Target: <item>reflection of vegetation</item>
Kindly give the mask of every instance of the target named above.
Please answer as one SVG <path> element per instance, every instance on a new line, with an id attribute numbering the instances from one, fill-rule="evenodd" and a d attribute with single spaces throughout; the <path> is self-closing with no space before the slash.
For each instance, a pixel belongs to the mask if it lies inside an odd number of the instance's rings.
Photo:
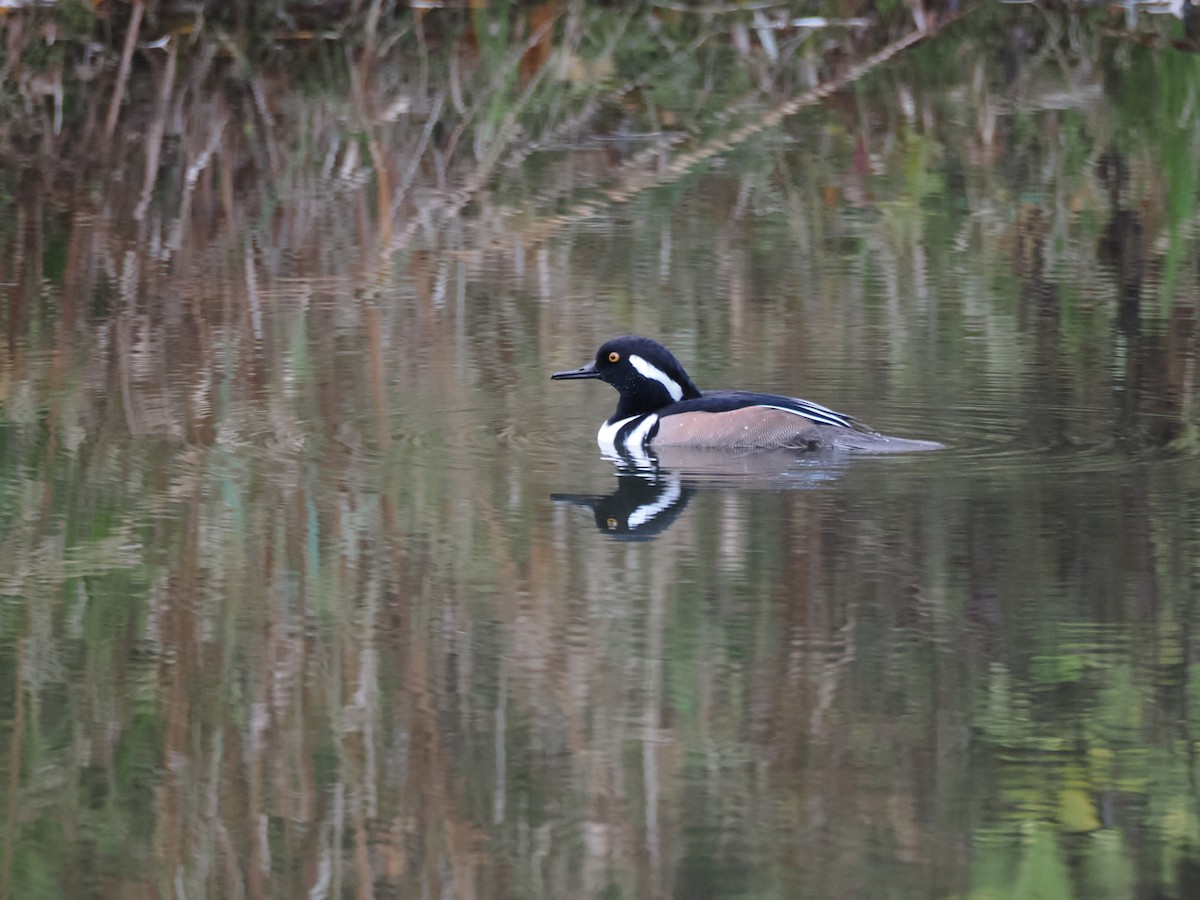
<path id="1" fill-rule="evenodd" d="M 1177 291 L 1184 250 L 1183 232 L 1196 217 L 1197 174 L 1194 163 L 1196 148 L 1200 140 L 1200 113 L 1198 109 L 1195 86 L 1200 75 L 1200 58 L 1193 54 L 1152 52 L 1144 48 L 1131 50 L 1128 66 L 1109 75 L 1113 85 L 1113 96 L 1122 108 L 1122 120 L 1129 132 L 1121 137 L 1123 143 L 1134 143 L 1148 134 L 1154 134 L 1163 192 L 1162 203 L 1169 231 L 1169 246 L 1164 260 L 1160 297 L 1164 311 L 1169 310 Z"/>
<path id="2" fill-rule="evenodd" d="M 874 896 L 883 883 L 897 896 L 1186 896 L 1195 881 L 1200 815 L 1194 783 L 1196 479 L 1189 441 L 1197 421 L 1194 356 L 1195 55 L 1166 45 L 1181 26 L 1155 21 L 1130 34 L 1100 13 L 990 4 L 855 77 L 852 88 L 778 121 L 770 114 L 909 32 L 903 3 L 864 29 L 780 30 L 773 60 L 748 8 L 717 16 L 589 4 L 397 13 L 367 29 L 372 3 L 329 42 L 289 4 L 210 4 L 199 32 L 174 23 L 166 3 L 146 12 L 141 37 L 175 33 L 168 48 L 136 48 L 113 143 L 102 138 L 123 45 L 120 18 L 96 21 L 91 3 L 11 12 L 0 207 L 0 896 L 669 895 Z M 542 502 L 573 466 L 535 448 L 568 402 L 544 393 L 545 360 L 582 353 L 615 325 L 680 336 L 704 381 L 796 387 L 882 425 L 920 405 L 922 432 L 960 426 L 963 454 L 941 464 L 857 467 L 818 489 L 788 494 L 702 494 L 658 543 L 630 549 L 557 533 Z M 94 36 L 107 54 L 92 81 L 73 81 Z M 55 46 L 31 37 L 60 15 L 72 16 Z M 57 133 L 53 74 L 67 86 Z"/>

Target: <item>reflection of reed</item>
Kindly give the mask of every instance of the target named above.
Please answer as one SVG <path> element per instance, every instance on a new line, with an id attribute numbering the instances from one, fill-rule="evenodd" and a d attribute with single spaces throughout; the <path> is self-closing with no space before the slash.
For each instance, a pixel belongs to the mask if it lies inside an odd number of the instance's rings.
<path id="1" fill-rule="evenodd" d="M 7 900 L 13 896 L 12 886 L 13 858 L 19 832 L 20 815 L 19 800 L 21 784 L 20 777 L 23 767 L 22 741 L 25 737 L 25 696 L 27 685 L 23 679 L 17 678 L 12 681 L 13 698 L 8 751 L 5 761 L 8 771 L 5 806 L 4 845 L 0 862 L 0 899 Z M 15 660 L 18 673 L 24 669 L 25 648 L 27 636 L 23 636 L 17 643 Z"/>
<path id="2" fill-rule="evenodd" d="M 613 186 L 602 189 L 599 200 L 578 202 L 566 214 L 540 219 L 533 227 L 521 231 L 520 236 L 523 241 L 540 242 L 559 229 L 590 218 L 613 205 L 625 203 L 651 188 L 671 183 L 706 161 L 733 148 L 803 109 L 817 104 L 860 79 L 895 56 L 930 36 L 930 32 L 918 30 L 892 42 L 856 65 L 849 66 L 836 76 L 799 96 L 778 104 L 764 113 L 738 126 L 677 155 L 672 159 L 660 160 L 656 167 L 631 171 Z"/>

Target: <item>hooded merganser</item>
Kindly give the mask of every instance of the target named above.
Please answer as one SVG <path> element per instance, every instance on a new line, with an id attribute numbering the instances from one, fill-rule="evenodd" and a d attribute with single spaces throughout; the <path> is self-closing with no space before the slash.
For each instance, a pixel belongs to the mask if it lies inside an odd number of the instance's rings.
<path id="1" fill-rule="evenodd" d="M 897 452 L 943 449 L 937 442 L 884 437 L 855 419 L 802 399 L 763 393 L 740 391 L 700 391 L 671 352 L 655 340 L 634 335 L 610 339 L 600 347 L 594 360 L 577 369 L 552 374 L 554 380 L 599 378 L 613 386 L 621 395 L 615 413 L 602 425 L 596 439 L 604 452 L 640 454 L 647 446 L 684 446 L 736 450 L 758 448 L 784 448 L 798 450 L 845 449 L 878 452 Z"/>
<path id="2" fill-rule="evenodd" d="M 557 503 L 565 503 L 588 510 L 593 514 L 597 529 L 615 539 L 625 541 L 649 540 L 665 532 L 683 512 L 695 490 L 678 473 L 666 472 L 653 474 L 637 471 L 623 473 L 618 477 L 616 491 L 606 495 L 555 493 L 550 498 Z"/>

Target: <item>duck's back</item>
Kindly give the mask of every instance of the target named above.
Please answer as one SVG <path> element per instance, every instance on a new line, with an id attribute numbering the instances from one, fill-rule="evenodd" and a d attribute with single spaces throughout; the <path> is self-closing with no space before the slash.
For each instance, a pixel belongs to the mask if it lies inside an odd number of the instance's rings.
<path id="1" fill-rule="evenodd" d="M 819 426 L 799 415 L 779 409 L 755 405 L 720 412 L 684 411 L 660 416 L 657 432 L 652 440 L 655 446 L 707 447 L 722 449 L 734 449 L 776 447 L 808 448 L 818 436 L 816 430 Z"/>
<path id="2" fill-rule="evenodd" d="M 657 427 L 651 442 L 656 446 L 699 447 L 728 450 L 760 448 L 780 448 L 809 450 L 832 449 L 868 450 L 878 452 L 938 449 L 941 445 L 929 442 L 889 438 L 877 434 L 857 420 L 802 399 L 743 391 L 710 391 L 697 398 L 678 402 L 659 410 Z"/>

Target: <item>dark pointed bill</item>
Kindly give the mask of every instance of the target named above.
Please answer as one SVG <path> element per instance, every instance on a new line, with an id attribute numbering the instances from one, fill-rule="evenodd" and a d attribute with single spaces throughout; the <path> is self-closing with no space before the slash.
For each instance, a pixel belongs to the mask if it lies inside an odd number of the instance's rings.
<path id="1" fill-rule="evenodd" d="M 576 369 L 553 373 L 551 377 L 553 380 L 580 379 L 598 378 L 600 374 L 596 371 L 594 361 Z"/>

